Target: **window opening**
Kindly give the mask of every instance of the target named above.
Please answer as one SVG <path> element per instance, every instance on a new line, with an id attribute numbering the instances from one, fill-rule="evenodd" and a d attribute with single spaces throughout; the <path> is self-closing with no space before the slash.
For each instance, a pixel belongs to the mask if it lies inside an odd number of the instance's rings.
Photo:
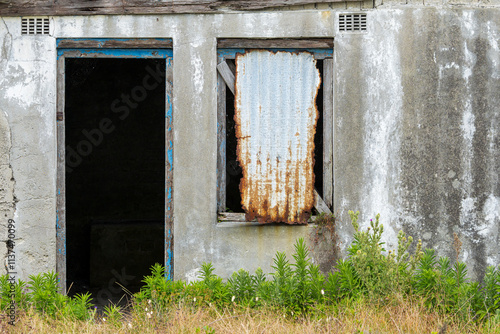
<path id="1" fill-rule="evenodd" d="M 232 50 L 228 49 L 219 50 L 219 100 L 222 96 L 225 102 L 223 115 L 225 138 L 223 147 L 219 144 L 220 150 L 224 151 L 224 166 L 226 179 L 219 183 L 224 184 L 224 189 L 219 189 L 219 209 L 219 221 L 245 221 L 241 200 L 240 186 L 242 175 L 242 169 L 236 156 L 237 140 L 235 133 L 234 106 L 234 95 L 229 86 L 223 88 L 225 94 L 221 94 L 221 82 L 234 82 L 234 77 L 220 81 L 227 71 L 234 73 L 236 65 L 234 59 L 237 53 L 245 53 L 245 49 Z M 317 120 L 314 138 L 314 187 L 316 191 L 314 208 L 311 213 L 331 212 L 331 203 L 333 187 L 333 169 L 330 174 L 323 172 L 332 166 L 332 155 L 333 138 L 332 133 L 328 138 L 324 139 L 324 132 L 332 131 L 333 124 L 325 123 L 323 115 L 324 105 L 333 104 L 332 97 L 332 89 L 327 90 L 328 101 L 324 101 L 324 83 L 332 85 L 331 77 L 325 80 L 325 68 L 327 68 L 328 75 L 332 75 L 331 50 L 324 52 L 314 52 L 316 59 L 316 66 L 320 73 L 321 83 L 316 96 L 316 104 L 319 116 Z M 331 185 L 324 194 L 324 183 L 328 184 L 323 175 L 329 177 Z M 324 150 L 324 140 L 332 140 L 331 144 L 327 145 L 327 151 Z M 331 107 L 329 107 L 327 120 L 332 121 Z M 219 101 L 219 118 L 221 119 L 221 105 Z M 329 199 L 329 206 L 324 202 L 323 198 Z M 327 156 L 326 162 L 323 156 Z"/>
<path id="2" fill-rule="evenodd" d="M 227 89 L 226 92 L 226 189 L 225 196 L 227 211 L 242 213 L 244 212 L 241 202 L 240 184 L 242 176 L 243 176 L 242 169 L 237 158 L 236 150 L 237 150 L 236 126 L 234 118 L 235 114 L 234 101 L 234 95 L 231 90 Z M 233 59 L 228 59 L 227 62 L 230 68 L 235 69 L 236 67 Z"/>

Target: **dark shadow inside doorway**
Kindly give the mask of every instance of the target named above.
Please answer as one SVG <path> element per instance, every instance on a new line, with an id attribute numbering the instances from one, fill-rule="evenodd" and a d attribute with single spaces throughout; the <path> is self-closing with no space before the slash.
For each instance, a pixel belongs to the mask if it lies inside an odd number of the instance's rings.
<path id="1" fill-rule="evenodd" d="M 122 293 L 122 285 L 133 292 L 138 291 L 141 281 L 153 264 L 164 262 L 165 163 L 165 59 L 67 58 L 65 64 L 66 213 L 67 285 L 70 295 L 92 290 L 95 303 L 105 303 L 108 299 L 115 300 Z"/>

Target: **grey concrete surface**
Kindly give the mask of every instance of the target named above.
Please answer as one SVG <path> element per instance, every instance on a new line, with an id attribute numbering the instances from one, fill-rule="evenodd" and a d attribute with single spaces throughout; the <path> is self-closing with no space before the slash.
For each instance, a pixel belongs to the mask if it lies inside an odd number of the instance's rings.
<path id="1" fill-rule="evenodd" d="M 211 261 L 219 274 L 225 277 L 242 267 L 252 271 L 259 266 L 270 272 L 275 251 L 286 251 L 291 256 L 295 239 L 303 235 L 309 240 L 314 226 L 265 226 L 218 224 L 216 211 L 217 115 L 216 39 L 226 37 L 269 38 L 335 37 L 334 64 L 334 89 L 335 209 L 342 222 L 338 227 L 340 248 L 344 251 L 353 236 L 346 210 L 360 210 L 363 227 L 379 212 L 386 229 L 386 242 L 393 248 L 398 229 L 403 229 L 428 246 L 436 247 L 439 255 L 454 256 L 451 240 L 456 232 L 464 244 L 459 258 L 470 265 L 471 275 L 480 275 L 485 266 L 499 262 L 498 237 L 500 214 L 499 92 L 500 86 L 500 10 L 493 8 L 438 8 L 409 4 L 395 8 L 385 4 L 368 12 L 368 33 L 339 33 L 336 29 L 336 16 L 343 9 L 305 10 L 205 15 L 51 17 L 51 36 L 21 36 L 19 18 L 0 18 L 0 190 L 0 236 L 4 241 L 6 218 L 14 219 L 18 225 L 19 277 L 26 279 L 29 274 L 55 269 L 56 179 L 56 38 L 72 37 L 131 38 L 163 37 L 173 39 L 174 65 L 174 200 L 175 237 L 174 262 L 176 279 L 193 280 L 202 262 Z M 327 264 L 331 261 L 328 244 L 313 250 L 315 263 Z"/>
<path id="2" fill-rule="evenodd" d="M 369 33 L 361 35 L 337 35 L 335 41 L 336 84 L 335 155 L 335 202 L 343 222 L 348 220 L 347 209 L 360 210 L 365 224 L 379 212 L 385 226 L 388 245 L 394 247 L 398 230 L 402 229 L 416 238 L 421 238 L 424 246 L 437 248 L 439 256 L 447 255 L 454 259 L 456 255 L 452 247 L 453 233 L 457 233 L 463 244 L 459 259 L 468 263 L 471 276 L 479 276 L 486 265 L 497 265 L 499 261 L 500 186 L 499 182 L 500 162 L 500 108 L 499 99 L 500 79 L 498 10 L 488 9 L 467 9 L 461 10 L 425 8 L 412 10 L 395 9 L 369 12 Z M 350 234 L 347 228 L 343 239 L 348 241 Z"/>

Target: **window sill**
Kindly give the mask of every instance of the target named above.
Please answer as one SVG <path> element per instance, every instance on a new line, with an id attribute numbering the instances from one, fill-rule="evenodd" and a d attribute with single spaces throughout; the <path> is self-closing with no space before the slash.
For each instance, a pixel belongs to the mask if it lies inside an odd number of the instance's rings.
<path id="1" fill-rule="evenodd" d="M 311 216 L 307 224 L 295 224 L 275 223 L 271 223 L 261 224 L 256 221 L 258 220 L 248 221 L 245 220 L 245 213 L 221 212 L 218 215 L 218 220 L 217 227 L 231 227 L 254 226 L 300 226 L 315 227 L 318 225 L 314 222 L 317 216 Z"/>

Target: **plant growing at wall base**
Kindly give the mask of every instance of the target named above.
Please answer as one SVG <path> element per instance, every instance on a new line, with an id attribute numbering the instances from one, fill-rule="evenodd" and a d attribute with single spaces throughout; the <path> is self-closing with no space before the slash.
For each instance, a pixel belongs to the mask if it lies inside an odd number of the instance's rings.
<path id="1" fill-rule="evenodd" d="M 105 321 L 113 325 L 114 326 L 118 326 L 120 323 L 120 321 L 123 317 L 122 310 L 120 306 L 114 305 L 108 305 L 104 306 L 104 316 L 103 321 Z"/>
<path id="2" fill-rule="evenodd" d="M 313 222 L 316 226 L 312 239 L 313 246 L 316 246 L 320 244 L 324 244 L 328 245 L 331 249 L 330 260 L 331 267 L 333 267 L 336 261 L 339 257 L 340 250 L 338 244 L 338 236 L 336 232 L 337 218 L 334 214 L 320 213 L 316 217 Z"/>
<path id="3" fill-rule="evenodd" d="M 89 320 L 94 318 L 95 311 L 92 307 L 90 292 L 88 293 L 71 298 L 58 292 L 58 283 L 57 274 L 53 272 L 47 272 L 29 276 L 30 281 L 26 282 L 19 280 L 15 283 L 15 299 L 16 309 L 28 311 L 31 307 L 37 312 L 41 313 L 53 318 L 70 318 L 76 320 Z M 10 304 L 11 298 L 10 290 L 11 286 L 8 276 L 0 276 L 0 304 L 2 311 Z"/>
<path id="4" fill-rule="evenodd" d="M 214 269 L 213 265 L 210 263 L 206 263 L 204 262 L 201 267 L 200 273 L 200 277 L 202 280 L 203 286 L 205 289 L 207 296 L 215 305 L 220 307 L 228 303 L 231 298 L 229 288 L 225 283 L 224 285 L 222 278 L 218 276 L 213 273 Z"/>
<path id="5" fill-rule="evenodd" d="M 134 294 L 135 305 L 147 304 L 151 304 L 155 307 L 161 309 L 166 308 L 172 302 L 177 302 L 183 298 L 186 284 L 182 281 L 174 281 L 166 279 L 166 271 L 165 267 L 157 263 L 151 267 L 151 275 L 147 276 L 141 281 L 145 283 L 138 293 Z"/>
<path id="6" fill-rule="evenodd" d="M 362 293 L 367 293 L 370 298 L 376 300 L 396 292 L 403 293 L 408 292 L 412 284 L 413 276 L 413 272 L 422 255 L 421 248 L 421 241 L 418 242 L 416 251 L 414 256 L 410 256 L 408 250 L 414 239 L 410 236 L 407 237 L 405 233 L 401 231 L 398 234 L 398 246 L 396 251 L 390 250 L 386 253 L 382 239 L 382 235 L 384 230 L 383 226 L 380 222 L 380 215 L 376 214 L 375 221 L 370 220 L 370 226 L 364 231 L 360 229 L 358 221 L 359 212 L 349 211 L 351 223 L 355 230 L 353 237 L 353 241 L 347 250 L 350 257 L 346 262 L 342 262 L 338 267 L 347 275 L 343 282 L 356 282 L 358 287 Z M 355 275 L 348 269 L 349 265 L 353 267 Z"/>
<path id="7" fill-rule="evenodd" d="M 4 311 L 10 306 L 13 296 L 13 301 L 18 309 L 26 309 L 29 304 L 29 294 L 26 293 L 27 287 L 27 283 L 20 279 L 13 283 L 12 285 L 8 275 L 4 275 L 0 277 L 0 310 Z"/>
<path id="8" fill-rule="evenodd" d="M 66 296 L 58 293 L 57 276 L 54 272 L 49 272 L 29 276 L 30 280 L 28 284 L 31 290 L 31 298 L 30 300 L 34 308 L 41 313 L 45 313 L 51 316 L 55 316 L 57 311 L 64 308 L 67 298 Z"/>
<path id="9" fill-rule="evenodd" d="M 350 257 L 350 262 L 354 268 L 361 285 L 368 293 L 370 297 L 376 298 L 384 294 L 394 287 L 392 280 L 396 274 L 396 268 L 392 252 L 389 252 L 389 256 L 384 256 L 385 249 L 383 248 L 384 242 L 381 241 L 383 230 L 383 225 L 379 223 L 380 214 L 376 215 L 375 221 L 370 220 L 370 227 L 365 231 L 359 230 L 358 218 L 359 212 L 349 211 L 351 222 L 355 230 L 352 243 L 347 250 Z"/>
<path id="10" fill-rule="evenodd" d="M 312 297 L 321 295 L 319 287 L 324 278 L 319 275 L 319 268 L 310 262 L 309 255 L 309 251 L 303 238 L 298 238 L 294 246 L 295 252 L 293 255 L 295 262 L 291 264 L 286 257 L 286 253 L 278 252 L 273 260 L 274 264 L 272 267 L 275 271 L 273 274 L 273 279 L 270 290 L 271 291 L 270 302 L 273 306 L 278 306 L 291 314 L 300 314 L 308 311 L 315 301 Z"/>
<path id="11" fill-rule="evenodd" d="M 233 273 L 227 282 L 231 297 L 233 299 L 243 306 L 254 306 L 255 300 L 256 281 L 254 277 L 247 270 L 241 269 L 238 271 Z"/>

